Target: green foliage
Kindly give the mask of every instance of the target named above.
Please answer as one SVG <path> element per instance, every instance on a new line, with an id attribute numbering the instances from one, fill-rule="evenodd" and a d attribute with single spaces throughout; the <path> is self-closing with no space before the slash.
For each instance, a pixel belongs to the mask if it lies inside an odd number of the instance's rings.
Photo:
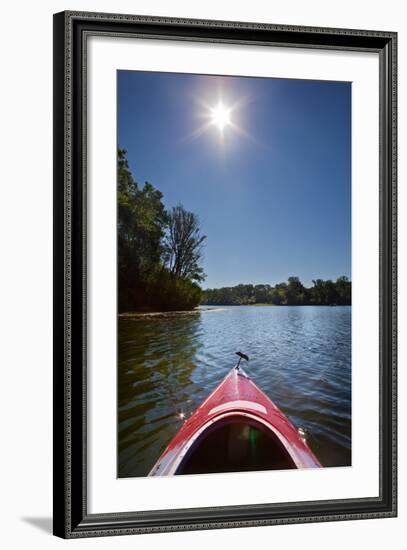
<path id="1" fill-rule="evenodd" d="M 168 310 L 189 310 L 199 305 L 202 291 L 199 285 L 188 279 L 175 276 L 171 272 L 164 268 L 155 279 L 152 283 L 151 290 L 151 294 L 153 297 L 153 304 L 155 308 L 163 311 Z"/>
<path id="2" fill-rule="evenodd" d="M 118 156 L 118 228 L 119 272 L 125 272 L 129 275 L 144 278 L 160 261 L 163 253 L 162 240 L 164 236 L 167 217 L 162 200 L 162 193 L 153 187 L 150 183 L 146 182 L 141 190 L 134 180 L 129 169 L 127 160 L 125 156 L 125 151 L 119 149 Z"/>
<path id="3" fill-rule="evenodd" d="M 303 305 L 307 300 L 305 287 L 303 286 L 298 277 L 293 276 L 288 278 L 288 282 L 286 296 L 286 301 L 287 305 Z"/>
<path id="4" fill-rule="evenodd" d="M 351 305 L 351 283 L 347 277 L 341 276 L 334 282 L 330 280 L 325 281 L 321 279 L 313 280 L 313 287 L 309 288 L 305 288 L 298 277 L 290 277 L 287 282 L 279 283 L 273 287 L 267 284 L 261 285 L 239 285 L 232 287 L 225 287 L 217 289 L 207 289 L 202 292 L 202 299 L 201 303 L 207 305 L 242 305 L 259 304 L 282 305 Z"/>
<path id="5" fill-rule="evenodd" d="M 205 278 L 200 264 L 202 243 L 205 238 L 200 236 L 199 223 L 197 217 L 192 213 L 188 212 L 180 205 L 167 214 L 165 210 L 162 193 L 147 181 L 141 188 L 134 179 L 128 165 L 125 151 L 119 149 L 117 173 L 118 226 L 118 311 L 192 309 L 199 304 L 201 297 L 201 290 L 197 283 Z M 169 260 L 169 236 L 173 231 L 175 222 L 180 238 L 176 242 L 177 269 L 173 269 Z"/>

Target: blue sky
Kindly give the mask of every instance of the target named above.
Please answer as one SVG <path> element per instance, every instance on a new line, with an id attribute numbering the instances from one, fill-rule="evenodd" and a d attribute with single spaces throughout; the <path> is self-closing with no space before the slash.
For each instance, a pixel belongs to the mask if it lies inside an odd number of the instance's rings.
<path id="1" fill-rule="evenodd" d="M 139 184 L 149 181 L 163 193 L 165 206 L 169 208 L 180 203 L 199 216 L 203 235 L 207 235 L 204 257 L 204 267 L 207 277 L 202 287 L 210 288 L 246 283 L 277 283 L 295 274 L 308 286 L 314 278 L 335 279 L 341 275 L 351 276 L 351 83 L 261 78 L 211 76 L 129 71 L 118 71 L 118 147 L 125 148 L 133 175 Z M 208 125 L 210 112 L 219 102 L 230 111 L 231 124 L 224 127 L 223 136 L 215 124 Z"/>

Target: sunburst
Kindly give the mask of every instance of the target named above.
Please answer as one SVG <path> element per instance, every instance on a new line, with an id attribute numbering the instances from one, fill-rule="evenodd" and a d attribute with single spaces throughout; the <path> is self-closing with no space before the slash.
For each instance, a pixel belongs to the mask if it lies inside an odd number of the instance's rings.
<path id="1" fill-rule="evenodd" d="M 232 122 L 231 117 L 232 108 L 228 107 L 220 101 L 215 107 L 210 108 L 211 124 L 217 127 L 220 133 L 222 134 L 224 130 L 227 126 L 232 126 Z"/>
<path id="2" fill-rule="evenodd" d="M 196 102 L 203 108 L 198 116 L 205 121 L 189 135 L 184 139 L 193 140 L 198 138 L 204 134 L 210 132 L 212 128 L 217 130 L 219 145 L 225 144 L 235 134 L 242 136 L 251 140 L 254 139 L 237 123 L 238 115 L 238 111 L 244 107 L 250 101 L 247 97 L 243 97 L 239 100 L 233 103 L 229 102 L 219 94 L 217 103 L 211 104 L 199 98 L 195 98 Z"/>

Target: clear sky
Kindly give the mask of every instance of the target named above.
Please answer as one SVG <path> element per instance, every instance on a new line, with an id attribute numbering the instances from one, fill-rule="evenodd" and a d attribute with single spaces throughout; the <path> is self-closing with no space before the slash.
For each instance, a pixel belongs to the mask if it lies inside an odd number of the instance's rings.
<path id="1" fill-rule="evenodd" d="M 204 253 L 204 267 L 207 277 L 202 287 L 209 288 L 246 283 L 275 283 L 287 280 L 290 275 L 298 276 L 307 287 L 314 278 L 335 279 L 342 274 L 351 277 L 351 84 L 338 82 L 195 75 L 129 71 L 118 71 L 118 146 L 126 149 L 131 171 L 139 184 L 149 181 L 163 193 L 165 206 L 169 208 L 180 203 L 199 216 L 202 231 L 207 237 Z"/>

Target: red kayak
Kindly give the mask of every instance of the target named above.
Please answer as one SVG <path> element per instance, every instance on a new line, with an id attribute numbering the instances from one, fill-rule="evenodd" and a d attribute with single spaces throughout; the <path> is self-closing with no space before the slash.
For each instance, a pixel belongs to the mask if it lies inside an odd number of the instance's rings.
<path id="1" fill-rule="evenodd" d="M 229 472 L 322 467 L 306 443 L 303 431 L 297 429 L 269 398 L 261 391 L 240 366 L 241 358 L 249 359 L 239 352 L 239 362 L 226 376 L 216 388 L 184 424 L 173 438 L 152 469 L 149 475 L 154 476 Z"/>

